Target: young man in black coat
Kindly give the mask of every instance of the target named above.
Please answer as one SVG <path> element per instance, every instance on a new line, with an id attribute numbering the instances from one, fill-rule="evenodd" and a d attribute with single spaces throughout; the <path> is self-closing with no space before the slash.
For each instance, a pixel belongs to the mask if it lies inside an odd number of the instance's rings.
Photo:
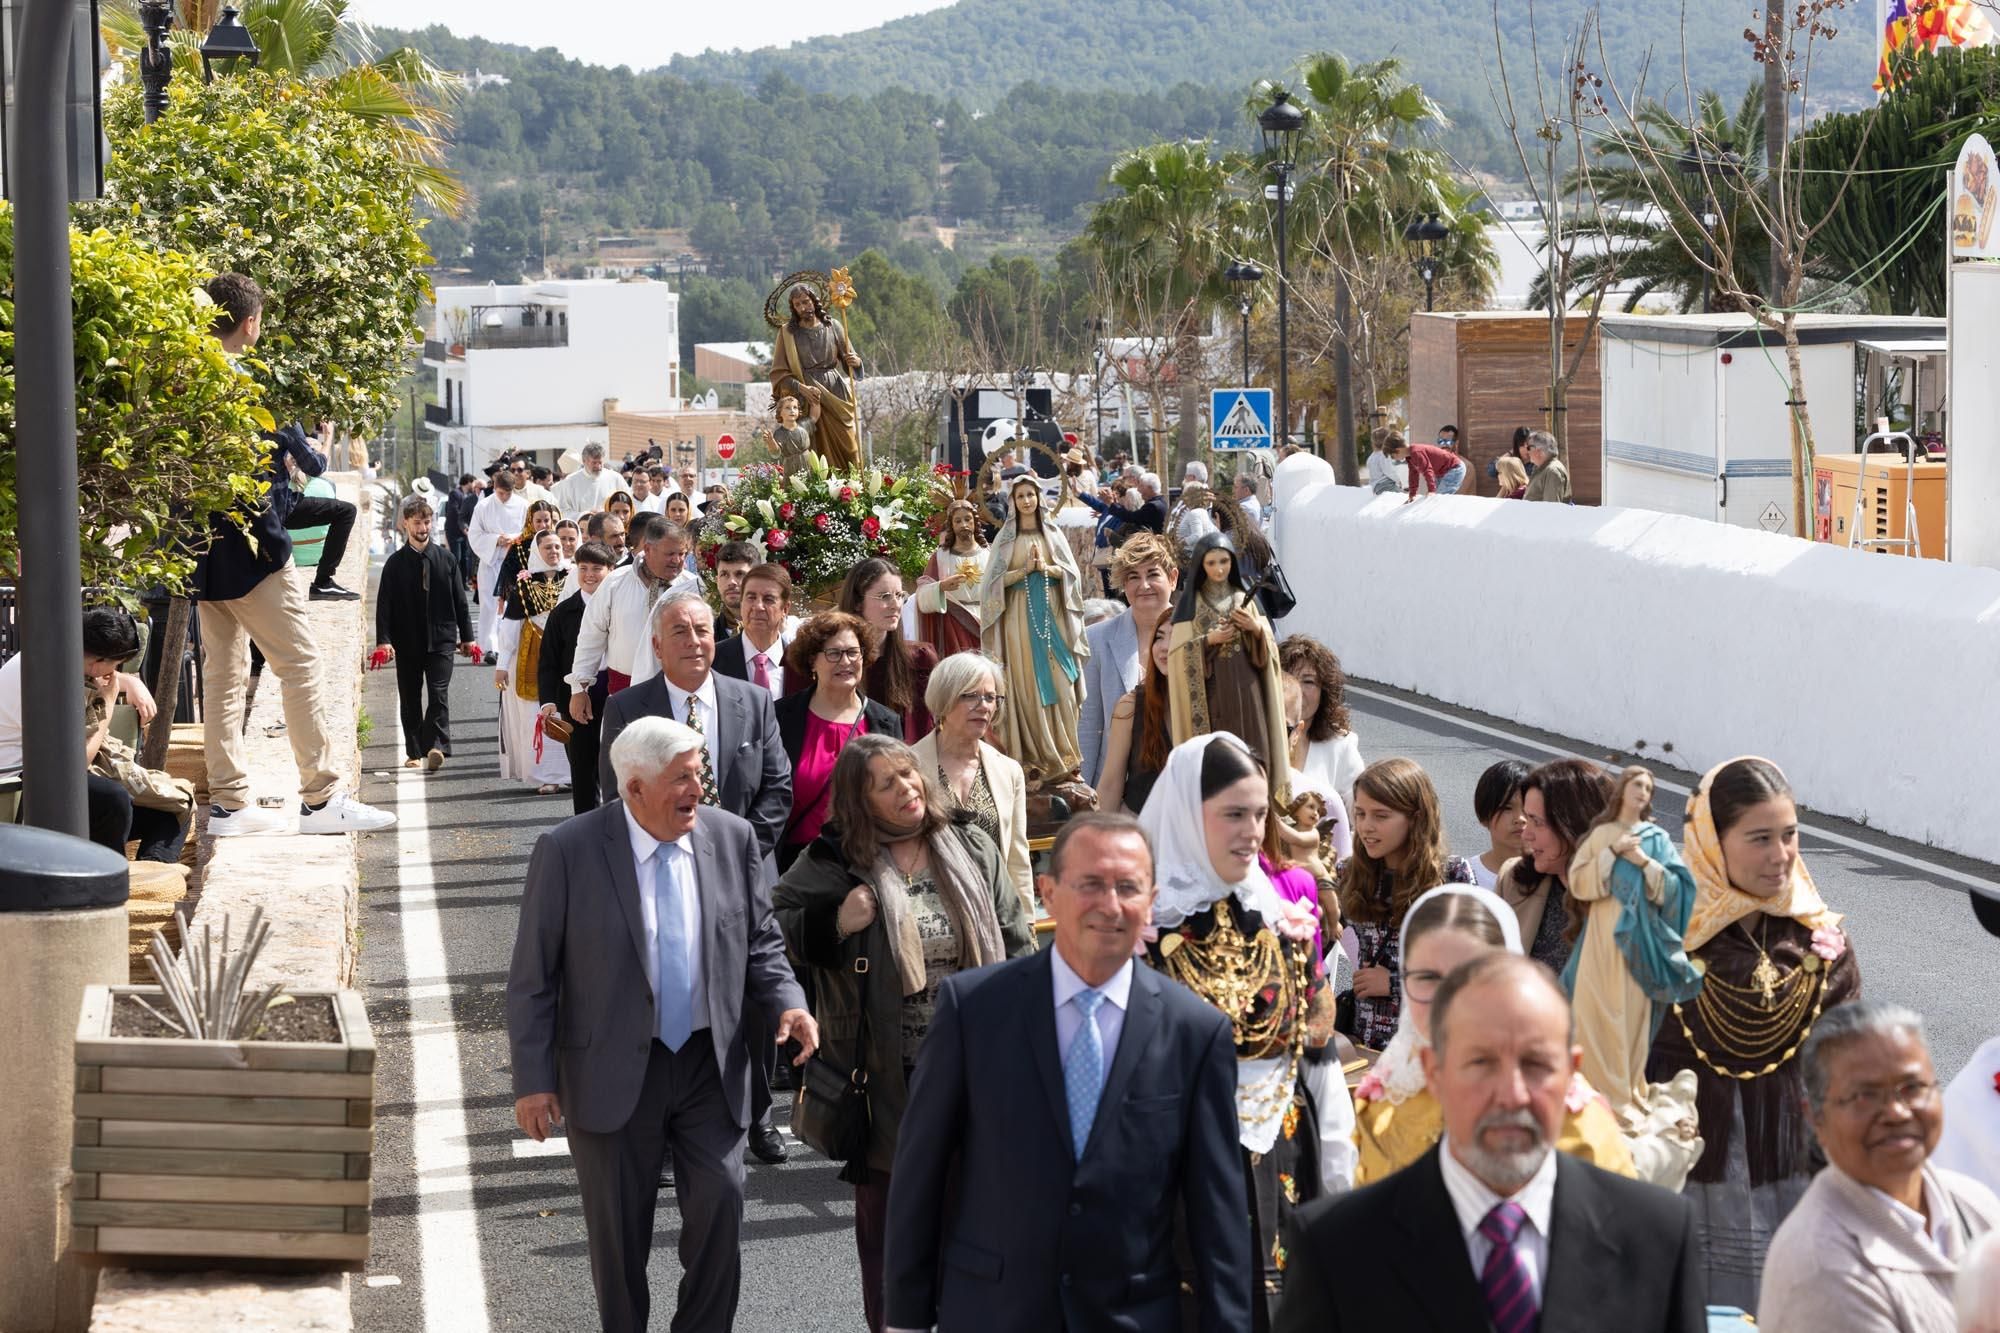
<path id="1" fill-rule="evenodd" d="M 588 602 L 618 559 L 602 541 L 583 542 L 574 555 L 579 591 L 564 599 L 550 613 L 544 628 L 537 683 L 538 697 L 544 718 L 559 718 L 570 726 L 570 736 L 564 745 L 570 763 L 573 811 L 580 815 L 596 808 L 600 801 L 599 776 L 600 738 L 606 690 L 601 680 L 588 689 L 593 711 L 589 721 L 580 723 L 568 713 L 572 689 L 564 676 L 574 656 L 581 621 Z"/>
<path id="2" fill-rule="evenodd" d="M 450 751 L 448 694 L 455 652 L 472 653 L 473 635 L 465 586 L 455 560 L 443 546 L 431 541 L 434 512 L 424 496 L 412 494 L 402 500 L 398 518 L 407 542 L 384 561 L 377 594 L 376 662 L 395 662 L 407 767 L 425 766 L 430 772 L 438 769 Z"/>

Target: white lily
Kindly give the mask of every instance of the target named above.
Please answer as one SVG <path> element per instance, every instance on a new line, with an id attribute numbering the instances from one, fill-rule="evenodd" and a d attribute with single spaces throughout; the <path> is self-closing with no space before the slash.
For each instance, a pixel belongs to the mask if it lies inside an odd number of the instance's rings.
<path id="1" fill-rule="evenodd" d="M 774 524 L 776 520 L 776 513 L 769 499 L 761 499 L 757 501 L 758 511 L 767 526 Z"/>
<path id="2" fill-rule="evenodd" d="M 902 511 L 900 501 L 892 501 L 888 504 L 875 506 L 872 511 L 884 532 L 893 532 L 902 530 L 906 525 Z"/>

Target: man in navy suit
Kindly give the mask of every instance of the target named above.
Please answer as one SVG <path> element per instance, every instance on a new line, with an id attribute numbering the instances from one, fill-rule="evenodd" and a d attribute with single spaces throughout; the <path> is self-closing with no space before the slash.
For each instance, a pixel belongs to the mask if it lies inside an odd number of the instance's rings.
<path id="1" fill-rule="evenodd" d="M 1071 818 L 1058 836 L 1040 892 L 1056 922 L 1055 945 L 1036 955 L 946 978 L 910 1086 L 891 1179 L 885 1265 L 886 1325 L 892 1330 L 942 1329 L 959 1333 L 1180 1333 L 1182 1300 L 1174 1250 L 1176 1216 L 1183 1216 L 1197 1274 L 1193 1299 L 1203 1333 L 1233 1333 L 1251 1327 L 1251 1260 L 1236 1116 L 1236 1063 L 1230 1024 L 1220 1012 L 1132 957 L 1154 900 L 1151 851 L 1136 821 L 1122 814 L 1092 813 Z"/>

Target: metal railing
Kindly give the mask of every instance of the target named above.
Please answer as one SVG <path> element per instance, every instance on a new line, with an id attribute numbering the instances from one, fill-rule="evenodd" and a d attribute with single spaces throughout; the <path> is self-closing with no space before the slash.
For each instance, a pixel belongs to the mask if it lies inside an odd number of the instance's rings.
<path id="1" fill-rule="evenodd" d="M 525 326 L 512 324 L 471 328 L 467 333 L 466 344 L 468 350 L 568 347 L 569 341 L 567 323 L 562 324 Z"/>
<path id="2" fill-rule="evenodd" d="M 425 420 L 427 424 L 442 426 L 463 425 L 462 417 L 451 409 L 441 404 L 430 403 L 425 405 Z"/>
<path id="3" fill-rule="evenodd" d="M 423 356 L 426 360 L 443 362 L 449 358 L 449 346 L 445 341 L 434 339 L 425 339 L 423 345 Z"/>

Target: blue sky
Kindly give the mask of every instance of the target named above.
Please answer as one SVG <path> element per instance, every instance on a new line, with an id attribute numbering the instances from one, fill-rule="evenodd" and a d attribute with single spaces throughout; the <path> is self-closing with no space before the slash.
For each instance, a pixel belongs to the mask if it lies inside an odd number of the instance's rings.
<path id="1" fill-rule="evenodd" d="M 554 7 L 545 0 L 354 0 L 353 10 L 366 22 L 411 29 L 439 22 L 459 33 L 536 47 L 553 45 L 575 58 L 604 65 L 629 64 L 639 69 L 660 65 L 677 53 L 697 53 L 709 48 L 754 48 L 872 27 L 893 18 L 941 7 L 949 0 L 782 0 L 764 0 L 755 4 L 714 4 L 696 0 L 578 0 Z"/>

